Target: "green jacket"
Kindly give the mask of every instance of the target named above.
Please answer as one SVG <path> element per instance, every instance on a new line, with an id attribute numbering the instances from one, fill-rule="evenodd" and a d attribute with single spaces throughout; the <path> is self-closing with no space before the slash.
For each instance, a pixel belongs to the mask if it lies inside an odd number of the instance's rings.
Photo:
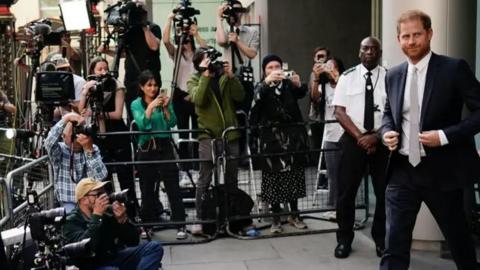
<path id="1" fill-rule="evenodd" d="M 199 129 L 207 129 L 211 134 L 199 133 L 199 139 L 206 138 L 221 138 L 223 131 L 227 128 L 232 126 L 237 127 L 238 125 L 236 114 L 235 102 L 239 103 L 243 101 L 245 93 L 242 85 L 238 78 L 235 77 L 231 79 L 224 75 L 220 76 L 219 83 L 222 100 L 222 107 L 210 87 L 210 80 L 213 78 L 202 76 L 196 72 L 187 83 L 188 91 L 192 98 L 198 118 L 198 123 Z M 241 134 L 237 131 L 227 133 L 227 139 L 231 141 L 239 138 Z"/>
<path id="2" fill-rule="evenodd" d="M 119 224 L 116 220 L 110 207 L 102 216 L 93 215 L 88 219 L 77 206 L 67 217 L 62 229 L 63 237 L 67 243 L 77 242 L 90 237 L 90 248 L 94 253 L 93 259 L 84 259 L 80 258 L 74 262 L 75 266 L 85 269 L 91 268 L 91 265 L 97 265 L 109 261 L 116 255 L 118 251 L 126 247 L 135 246 L 139 244 L 139 231 L 129 220 L 124 224 Z"/>

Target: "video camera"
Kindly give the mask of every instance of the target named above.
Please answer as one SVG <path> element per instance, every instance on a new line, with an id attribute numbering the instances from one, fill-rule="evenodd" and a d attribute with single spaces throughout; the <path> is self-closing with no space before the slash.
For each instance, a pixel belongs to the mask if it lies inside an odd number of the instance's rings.
<path id="1" fill-rule="evenodd" d="M 209 65 L 208 69 L 213 72 L 218 72 L 222 71 L 223 73 L 224 63 L 226 62 L 217 59 L 222 56 L 222 53 L 221 53 L 213 47 L 208 47 L 205 51 L 205 52 L 207 56 L 211 61 Z"/>
<path id="2" fill-rule="evenodd" d="M 116 82 L 112 74 L 111 73 L 107 73 L 103 75 L 90 75 L 86 78 L 89 80 L 93 80 L 97 82 L 96 83 L 93 87 L 89 89 L 89 96 L 93 99 L 92 102 L 98 103 L 98 105 L 102 106 L 103 104 L 103 97 L 104 99 L 103 93 L 108 92 L 113 92 L 116 90 L 117 86 Z"/>
<path id="3" fill-rule="evenodd" d="M 44 72 L 38 72 L 36 75 L 36 94 L 35 98 L 37 102 L 47 105 L 66 105 L 71 101 L 75 99 L 74 86 L 73 76 L 72 73 L 59 71 L 48 71 Z"/>
<path id="4" fill-rule="evenodd" d="M 175 40 L 178 46 L 179 41 L 178 36 L 183 35 L 185 39 L 191 38 L 189 36 L 190 26 L 196 22 L 196 18 L 194 16 L 200 14 L 200 11 L 192 7 L 190 0 L 181 0 L 179 6 L 173 10 L 174 16 L 175 27 L 180 30 L 176 36 Z"/>
<path id="5" fill-rule="evenodd" d="M 51 21 L 47 19 L 43 19 L 38 21 L 32 22 L 24 28 L 27 36 L 27 37 L 31 37 L 27 41 L 28 46 L 27 49 L 27 54 L 31 55 L 35 53 L 40 52 L 45 46 L 52 45 L 61 45 L 61 32 L 52 32 Z"/>
<path id="6" fill-rule="evenodd" d="M 226 19 L 228 23 L 228 24 L 232 25 L 236 23 L 240 19 L 238 14 L 245 13 L 247 9 L 241 6 L 242 5 L 239 1 L 235 0 L 228 0 L 226 8 L 223 12 L 223 16 L 222 17 Z M 241 7 L 236 7 L 233 5 L 240 5 Z"/>
<path id="7" fill-rule="evenodd" d="M 118 1 L 117 3 L 106 8 L 104 11 L 107 15 L 105 22 L 108 25 L 122 29 L 126 30 L 134 26 L 140 26 L 145 24 L 145 22 L 147 11 L 140 5 L 130 0 L 124 0 L 122 1 Z"/>
<path id="8" fill-rule="evenodd" d="M 32 239 L 37 241 L 41 241 L 46 243 L 50 243 L 61 240 L 56 238 L 57 228 L 64 220 L 66 215 L 65 209 L 62 207 L 42 211 L 41 212 L 33 213 L 29 216 L 29 221 Z"/>

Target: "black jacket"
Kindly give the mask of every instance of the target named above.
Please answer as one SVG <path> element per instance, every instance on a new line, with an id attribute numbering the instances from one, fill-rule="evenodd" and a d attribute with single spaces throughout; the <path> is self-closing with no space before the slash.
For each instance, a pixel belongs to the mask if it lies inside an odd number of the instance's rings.
<path id="1" fill-rule="evenodd" d="M 423 183 L 416 183 L 424 186 L 446 190 L 461 188 L 467 183 L 480 178 L 480 159 L 475 146 L 474 135 L 480 132 L 480 85 L 465 61 L 435 54 L 433 53 L 429 61 L 420 119 L 420 132 L 432 130 L 443 130 L 449 142 L 447 145 L 433 148 L 424 146 L 427 157 L 423 157 L 421 163 L 415 168 L 422 177 Z M 404 96 L 408 65 L 406 62 L 389 70 L 386 75 L 387 100 L 383 119 L 382 136 L 385 132 L 393 130 L 402 135 L 402 116 Z M 471 114 L 466 117 L 462 117 L 464 105 L 470 110 Z M 395 167 L 395 153 L 390 165 Z M 400 148 L 400 141 L 397 148 Z"/>
<path id="2" fill-rule="evenodd" d="M 253 133 L 257 135 L 259 143 L 258 148 L 259 153 L 266 154 L 280 153 L 307 150 L 308 144 L 306 129 L 303 125 L 287 125 L 290 124 L 304 122 L 298 104 L 298 99 L 304 97 L 308 89 L 304 83 L 300 88 L 295 87 L 290 80 L 283 80 L 280 87 L 267 85 L 263 82 L 257 85 L 254 95 L 254 104 L 250 116 L 250 123 L 253 127 Z M 303 166 L 307 161 L 307 154 L 296 154 L 292 155 L 274 156 L 260 159 L 263 169 L 269 171 L 280 171 L 291 166 Z M 259 130 L 254 127 L 259 125 Z"/>
<path id="3" fill-rule="evenodd" d="M 93 215 L 89 219 L 84 215 L 78 207 L 69 214 L 63 227 L 63 235 L 67 243 L 77 242 L 90 237 L 90 246 L 95 255 L 93 259 L 81 259 L 74 261 L 75 265 L 81 268 L 88 269 L 90 265 L 96 265 L 101 264 L 110 260 L 116 255 L 118 251 L 131 246 L 135 246 L 139 244 L 139 231 L 133 224 L 128 221 L 124 224 L 119 224 L 109 208 L 103 216 Z"/>

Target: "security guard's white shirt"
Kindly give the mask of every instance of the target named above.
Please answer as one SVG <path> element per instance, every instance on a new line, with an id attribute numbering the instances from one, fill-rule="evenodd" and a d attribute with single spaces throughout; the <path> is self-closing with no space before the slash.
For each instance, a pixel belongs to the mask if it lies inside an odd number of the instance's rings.
<path id="1" fill-rule="evenodd" d="M 361 63 L 343 73 L 340 77 L 337 84 L 333 101 L 333 105 L 338 106 L 345 107 L 346 113 L 359 130 L 363 133 L 365 133 L 364 122 L 365 98 L 366 74 L 368 71 Z M 380 66 L 376 66 L 371 72 L 372 73 L 371 78 L 374 89 L 374 130 L 376 131 L 381 127 L 383 114 L 386 101 L 385 80 L 386 69 Z"/>

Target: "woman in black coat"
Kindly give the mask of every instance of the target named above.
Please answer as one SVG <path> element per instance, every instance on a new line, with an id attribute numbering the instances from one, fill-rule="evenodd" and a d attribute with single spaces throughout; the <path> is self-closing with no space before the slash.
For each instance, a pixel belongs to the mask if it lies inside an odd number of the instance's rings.
<path id="1" fill-rule="evenodd" d="M 307 161 L 307 154 L 290 154 L 278 156 L 267 156 L 270 154 L 297 151 L 304 151 L 308 149 L 307 142 L 307 135 L 304 125 L 294 125 L 303 121 L 297 100 L 305 96 L 308 87 L 300 82 L 300 77 L 296 74 L 283 74 L 281 58 L 275 55 L 267 55 L 263 60 L 262 65 L 265 78 L 255 89 L 254 98 L 254 103 L 250 117 L 251 124 L 260 126 L 258 132 L 259 144 L 258 148 L 259 152 L 268 155 L 261 159 L 262 175 L 261 191 L 263 200 L 271 205 L 273 214 L 281 212 L 280 203 L 289 202 L 292 213 L 298 211 L 298 198 L 306 197 L 304 165 Z M 288 216 L 289 223 L 299 229 L 304 229 L 308 226 L 297 215 Z M 280 217 L 274 217 L 271 229 L 272 234 L 282 232 Z"/>

